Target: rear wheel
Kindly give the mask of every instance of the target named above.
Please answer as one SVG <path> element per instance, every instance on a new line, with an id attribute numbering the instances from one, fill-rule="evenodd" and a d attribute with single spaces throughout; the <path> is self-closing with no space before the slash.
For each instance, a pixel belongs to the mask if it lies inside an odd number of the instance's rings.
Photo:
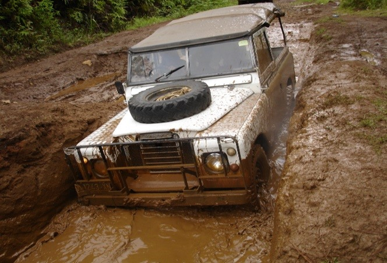
<path id="1" fill-rule="evenodd" d="M 250 190 L 251 194 L 250 199 L 250 203 L 255 210 L 259 209 L 260 206 L 259 203 L 258 191 L 261 186 L 269 180 L 270 176 L 270 167 L 264 150 L 261 145 L 254 145 L 250 152 L 251 156 L 250 171 Z"/>

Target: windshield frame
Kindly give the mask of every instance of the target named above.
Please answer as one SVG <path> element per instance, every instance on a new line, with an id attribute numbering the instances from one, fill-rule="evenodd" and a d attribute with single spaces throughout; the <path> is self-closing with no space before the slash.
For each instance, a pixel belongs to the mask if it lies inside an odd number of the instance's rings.
<path id="1" fill-rule="evenodd" d="M 246 36 L 237 38 L 211 42 L 195 45 L 165 49 L 140 52 L 136 53 L 129 51 L 128 62 L 128 77 L 127 81 L 129 85 L 141 85 L 161 82 L 159 83 L 179 80 L 185 80 L 198 79 L 219 76 L 255 72 L 256 70 L 256 61 L 254 53 L 254 48 L 251 36 Z M 191 52 L 196 49 L 205 48 L 212 45 L 214 46 L 221 44 L 227 45 L 234 42 L 241 46 L 240 42 L 246 44 L 246 48 L 245 56 L 248 60 L 248 65 L 239 69 L 233 69 L 224 71 L 215 71 L 211 72 L 203 71 L 203 74 L 192 74 L 191 67 L 192 58 L 190 58 Z M 154 54 L 159 54 L 165 52 L 176 51 L 179 50 L 184 50 L 184 58 L 178 66 L 176 63 L 175 68 L 185 65 L 182 68 L 176 71 L 177 75 L 174 73 L 167 75 L 171 71 L 162 72 L 162 74 L 157 75 L 153 78 L 148 77 L 142 80 L 133 81 L 132 78 L 133 78 L 132 74 L 134 70 L 132 67 L 132 61 L 135 56 L 142 56 Z M 226 54 L 220 58 L 226 58 L 228 54 Z"/>

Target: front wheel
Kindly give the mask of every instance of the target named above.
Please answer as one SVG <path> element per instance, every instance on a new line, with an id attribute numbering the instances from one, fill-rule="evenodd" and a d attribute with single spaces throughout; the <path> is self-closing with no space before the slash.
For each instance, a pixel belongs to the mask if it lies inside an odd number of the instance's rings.
<path id="1" fill-rule="evenodd" d="M 250 170 L 250 194 L 251 192 L 250 199 L 250 203 L 254 209 L 259 209 L 259 202 L 258 191 L 260 186 L 268 181 L 270 177 L 270 167 L 264 150 L 261 145 L 254 145 L 250 153 L 251 157 Z"/>

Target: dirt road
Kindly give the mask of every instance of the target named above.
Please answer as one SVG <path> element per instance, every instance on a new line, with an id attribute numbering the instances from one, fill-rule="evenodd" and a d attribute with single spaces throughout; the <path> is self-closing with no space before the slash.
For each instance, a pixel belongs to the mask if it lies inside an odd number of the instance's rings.
<path id="1" fill-rule="evenodd" d="M 73 50 L 0 74 L 0 194 L 2 201 L 0 205 L 0 261 L 12 262 L 41 238 L 38 244 L 25 260 L 43 261 L 45 247 L 55 244 L 59 248 L 65 236 L 57 234 L 72 228 L 65 222 L 82 221 L 72 232 L 76 239 L 86 238 L 90 244 L 110 242 L 79 234 L 89 226 L 88 222 L 95 222 L 101 227 L 107 225 L 106 214 L 115 214 L 117 224 L 122 224 L 121 234 L 127 237 L 128 232 L 132 242 L 115 243 L 116 254 L 102 255 L 100 259 L 113 259 L 124 262 L 136 248 L 141 248 L 140 235 L 125 227 L 125 220 L 116 215 L 122 213 L 131 220 L 135 215 L 144 220 L 151 217 L 163 228 L 161 233 L 173 233 L 173 222 L 178 222 L 177 233 L 190 233 L 210 241 L 202 244 L 201 254 L 192 256 L 188 261 L 197 262 L 205 259 L 236 262 L 264 260 L 276 262 L 380 262 L 387 260 L 387 210 L 386 206 L 387 174 L 386 150 L 387 94 L 387 72 L 386 57 L 387 24 L 385 18 L 355 17 L 336 13 L 337 4 L 294 6 L 290 1 L 277 1 L 288 14 L 284 19 L 287 24 L 316 25 L 311 38 L 301 37 L 298 31 L 302 26 L 288 29 L 292 51 L 298 55 L 296 64 L 300 90 L 294 115 L 291 120 L 285 167 L 278 192 L 272 193 L 276 200 L 275 213 L 265 211 L 253 215 L 241 210 L 219 209 L 202 211 L 176 210 L 163 212 L 108 209 L 96 207 L 81 207 L 72 203 L 75 197 L 69 170 L 64 161 L 62 148 L 76 143 L 125 107 L 111 84 L 117 79 L 124 80 L 126 72 L 126 49 L 147 36 L 160 25 L 114 35 L 101 42 L 82 48 Z M 201 229 L 205 232 L 195 232 L 190 227 L 204 225 L 194 213 L 206 214 L 208 226 Z M 182 234 L 177 241 L 188 245 L 192 241 Z M 197 218 L 195 224 L 183 224 L 187 218 Z M 114 233 L 120 229 L 109 226 L 105 231 Z M 48 223 L 64 207 L 66 207 L 44 231 Z M 79 255 L 85 261 L 93 260 Z M 63 261 L 72 260 L 63 256 Z M 189 247 L 193 251 L 198 247 Z"/>

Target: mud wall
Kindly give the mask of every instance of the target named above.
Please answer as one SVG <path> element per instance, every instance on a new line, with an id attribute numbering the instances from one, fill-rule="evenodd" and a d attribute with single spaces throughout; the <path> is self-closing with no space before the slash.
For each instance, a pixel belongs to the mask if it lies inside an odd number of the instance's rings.
<path id="1" fill-rule="evenodd" d="M 75 198 L 71 173 L 65 162 L 62 148 L 75 144 L 125 107 L 113 84 L 115 80 L 123 80 L 126 74 L 127 48 L 147 36 L 163 24 L 117 34 L 98 43 L 52 56 L 46 59 L 0 74 L 0 198 L 0 262 L 12 262 L 21 253 L 33 244 L 41 235 L 42 230 L 56 213 L 61 210 L 68 201 Z"/>
<path id="2" fill-rule="evenodd" d="M 298 95 L 296 108 L 290 124 L 286 163 L 276 204 L 274 232 L 271 253 L 271 262 L 384 262 L 387 257 L 386 229 L 387 217 L 387 197 L 385 193 L 387 186 L 386 174 L 387 164 L 384 160 L 387 150 L 385 136 L 387 128 L 386 119 L 387 98 L 386 57 L 386 34 L 387 30 L 385 18 L 365 18 L 333 15 L 334 10 L 329 12 L 325 9 L 314 32 L 310 43 L 314 52 L 311 63 L 306 69 L 306 77 L 302 84 L 302 89 Z"/>

